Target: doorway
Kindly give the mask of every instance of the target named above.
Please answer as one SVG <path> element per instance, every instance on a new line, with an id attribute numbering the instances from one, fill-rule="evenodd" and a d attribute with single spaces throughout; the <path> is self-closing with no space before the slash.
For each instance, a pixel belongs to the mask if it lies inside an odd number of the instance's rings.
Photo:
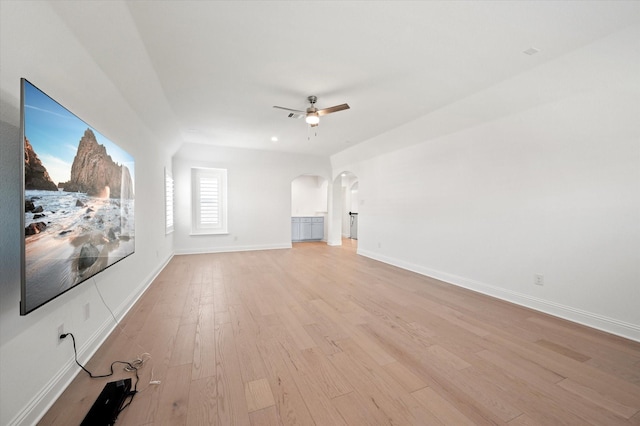
<path id="1" fill-rule="evenodd" d="M 348 234 L 347 238 L 354 240 L 358 240 L 358 205 L 359 207 L 358 198 L 358 181 L 355 181 L 345 192 L 346 199 L 344 204 L 348 209 L 349 221 L 348 230 Z"/>
<path id="2" fill-rule="evenodd" d="M 291 182 L 291 242 L 312 241 L 327 241 L 328 191 L 328 180 L 321 176 L 315 175 L 301 175 Z"/>
<path id="3" fill-rule="evenodd" d="M 330 234 L 328 240 L 328 245 L 343 245 L 343 239 L 351 245 L 357 245 L 357 240 L 359 237 L 360 220 L 359 222 L 359 207 L 361 203 L 358 196 L 359 184 L 359 179 L 354 173 L 347 171 L 343 171 L 333 180 L 331 195 L 331 221 Z"/>

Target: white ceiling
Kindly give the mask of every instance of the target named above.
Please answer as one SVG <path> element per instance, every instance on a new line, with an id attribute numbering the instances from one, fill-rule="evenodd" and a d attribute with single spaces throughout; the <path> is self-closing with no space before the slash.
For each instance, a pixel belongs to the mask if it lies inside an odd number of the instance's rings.
<path id="1" fill-rule="evenodd" d="M 191 142 L 326 155 L 330 155 L 451 104 L 640 21 L 640 2 L 520 1 L 463 2 L 453 1 L 362 1 L 232 2 L 210 1 L 51 2 L 52 6 L 147 126 L 155 131 L 174 134 L 178 143 Z M 271 108 L 275 105 L 304 110 L 307 95 L 317 95 L 319 109 L 347 102 L 352 109 L 322 117 L 317 137 L 301 119 L 287 118 L 287 112 Z M 522 52 L 533 46 L 541 52 L 531 56 Z"/>

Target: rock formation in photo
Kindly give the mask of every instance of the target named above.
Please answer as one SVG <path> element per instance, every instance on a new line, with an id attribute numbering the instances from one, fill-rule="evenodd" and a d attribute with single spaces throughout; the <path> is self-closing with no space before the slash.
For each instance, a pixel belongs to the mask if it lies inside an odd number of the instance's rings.
<path id="1" fill-rule="evenodd" d="M 39 233 L 45 230 L 47 226 L 44 222 L 34 222 L 36 223 L 32 223 L 25 228 L 25 236 L 34 235 Z"/>
<path id="2" fill-rule="evenodd" d="M 134 198 L 133 184 L 129 170 L 126 166 L 116 164 L 108 154 L 104 145 L 99 145 L 91 129 L 87 129 L 80 141 L 77 152 L 72 165 L 70 181 L 59 184 L 68 192 L 83 192 L 93 196 L 130 199 Z"/>
<path id="3" fill-rule="evenodd" d="M 38 157 L 28 139 L 24 138 L 25 146 L 24 154 L 25 164 L 25 189 L 30 190 L 40 190 L 57 191 L 58 189 L 56 185 L 50 177 L 46 169 Z"/>

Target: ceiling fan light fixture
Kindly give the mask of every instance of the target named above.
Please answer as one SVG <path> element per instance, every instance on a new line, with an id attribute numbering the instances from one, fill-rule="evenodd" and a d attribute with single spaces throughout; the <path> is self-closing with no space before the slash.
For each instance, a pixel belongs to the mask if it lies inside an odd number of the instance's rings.
<path id="1" fill-rule="evenodd" d="M 312 112 L 314 113 L 308 113 L 305 120 L 306 122 L 307 123 L 313 126 L 313 125 L 317 125 L 319 122 L 319 116 L 317 112 Z"/>

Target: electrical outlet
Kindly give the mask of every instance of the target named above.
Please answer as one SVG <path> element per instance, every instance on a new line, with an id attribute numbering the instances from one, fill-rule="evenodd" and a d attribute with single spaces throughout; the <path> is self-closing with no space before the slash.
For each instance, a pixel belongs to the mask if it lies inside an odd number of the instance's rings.
<path id="1" fill-rule="evenodd" d="M 56 340 L 58 343 L 59 344 L 61 343 L 63 339 L 60 336 L 65 333 L 64 330 L 64 324 L 60 324 L 57 328 L 57 333 Z"/>
<path id="2" fill-rule="evenodd" d="M 84 320 L 87 321 L 90 317 L 90 304 L 88 301 L 84 306 Z"/>
<path id="3" fill-rule="evenodd" d="M 534 284 L 539 286 L 543 286 L 544 284 L 544 275 L 542 274 L 535 274 L 534 277 Z"/>

